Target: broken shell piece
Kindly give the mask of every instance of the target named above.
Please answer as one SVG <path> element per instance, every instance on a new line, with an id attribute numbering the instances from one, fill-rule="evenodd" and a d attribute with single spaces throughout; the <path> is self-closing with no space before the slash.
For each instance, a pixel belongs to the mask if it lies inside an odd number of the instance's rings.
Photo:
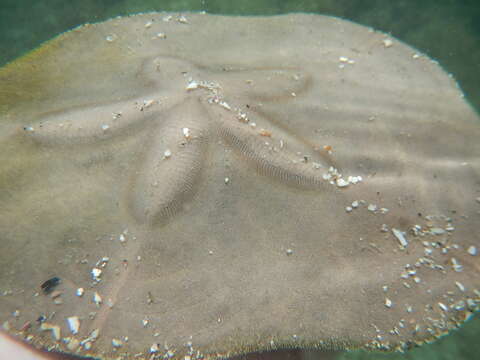
<path id="1" fill-rule="evenodd" d="M 80 343 L 78 339 L 72 338 L 68 338 L 67 348 L 71 351 L 74 351 L 79 347 Z"/>
<path id="2" fill-rule="evenodd" d="M 84 293 L 84 288 L 79 288 L 76 290 L 76 294 L 78 297 L 82 297 Z"/>
<path id="3" fill-rule="evenodd" d="M 385 47 L 388 48 L 392 46 L 393 45 L 393 41 L 392 40 L 387 38 L 388 39 L 385 39 L 382 41 Z"/>
<path id="4" fill-rule="evenodd" d="M 406 237 L 405 238 L 405 233 L 397 229 L 393 228 L 392 227 L 392 232 L 397 239 L 400 243 L 401 246 L 405 248 L 408 244 L 408 241 Z"/>
<path id="5" fill-rule="evenodd" d="M 157 353 L 159 351 L 159 347 L 157 343 L 153 343 L 155 344 L 152 344 L 149 351 L 153 354 L 153 353 Z"/>
<path id="6" fill-rule="evenodd" d="M 267 137 L 271 137 L 272 135 L 273 134 L 269 131 L 264 129 L 262 129 L 259 131 L 259 135 L 262 136 Z"/>
<path id="7" fill-rule="evenodd" d="M 166 159 L 170 158 L 172 154 L 171 150 L 168 149 L 164 151 L 164 159 Z"/>
<path id="8" fill-rule="evenodd" d="M 391 308 L 393 305 L 392 301 L 388 298 L 386 298 L 385 301 L 385 305 L 387 308 Z"/>
<path id="9" fill-rule="evenodd" d="M 93 268 L 91 271 L 91 273 L 92 279 L 98 282 L 101 280 L 100 277 L 102 273 L 102 270 L 98 268 Z"/>
<path id="10" fill-rule="evenodd" d="M 97 306 L 98 308 L 102 302 L 102 299 L 100 295 L 96 292 L 95 292 L 93 297 L 93 301 Z"/>
<path id="11" fill-rule="evenodd" d="M 192 81 L 187 84 L 186 89 L 188 91 L 197 89 L 199 86 L 198 82 L 194 81 Z"/>
<path id="12" fill-rule="evenodd" d="M 67 318 L 67 323 L 71 333 L 75 335 L 76 334 L 78 333 L 80 325 L 80 321 L 78 316 L 72 316 Z"/>
<path id="13" fill-rule="evenodd" d="M 51 334 L 53 338 L 57 341 L 59 341 L 61 337 L 61 331 L 59 326 L 50 323 L 44 322 L 40 325 L 40 329 L 44 331 L 51 331 Z"/>
<path id="14" fill-rule="evenodd" d="M 123 344 L 123 342 L 121 340 L 117 339 L 113 338 L 115 339 L 112 339 L 112 345 L 116 348 L 118 348 L 122 346 Z"/>
<path id="15" fill-rule="evenodd" d="M 338 187 L 347 187 L 349 184 L 350 183 L 342 178 L 340 178 L 336 180 L 336 183 Z"/>
<path id="16" fill-rule="evenodd" d="M 467 250 L 467 251 L 470 255 L 475 256 L 477 255 L 477 248 L 474 246 L 470 246 Z"/>

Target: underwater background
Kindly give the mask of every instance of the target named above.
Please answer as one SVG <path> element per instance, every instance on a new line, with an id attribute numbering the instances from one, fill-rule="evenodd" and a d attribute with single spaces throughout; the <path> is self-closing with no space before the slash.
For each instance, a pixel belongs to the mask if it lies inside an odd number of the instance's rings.
<path id="1" fill-rule="evenodd" d="M 341 17 L 388 33 L 423 52 L 439 62 L 443 68 L 454 76 L 465 93 L 467 99 L 480 113 L 480 0 L 235 0 L 31 0 L 0 0 L 0 67 L 58 34 L 88 22 L 98 22 L 117 16 L 141 12 L 158 11 L 204 11 L 215 14 L 236 15 L 270 15 L 297 12 L 316 13 Z M 362 352 L 352 352 L 339 355 L 338 360 L 369 359 L 412 359 L 443 360 L 480 359 L 480 319 L 478 316 L 458 330 L 432 344 L 423 346 L 404 354 L 373 354 Z"/>

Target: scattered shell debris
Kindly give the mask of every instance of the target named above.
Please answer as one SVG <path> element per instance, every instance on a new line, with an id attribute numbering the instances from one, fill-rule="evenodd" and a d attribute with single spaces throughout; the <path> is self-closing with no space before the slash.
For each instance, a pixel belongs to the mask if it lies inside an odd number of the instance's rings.
<path id="1" fill-rule="evenodd" d="M 349 176 L 345 179 L 338 171 L 337 169 L 333 167 L 329 167 L 328 171 L 322 175 L 323 179 L 327 181 L 331 184 L 341 188 L 346 187 L 352 184 L 353 185 L 362 182 L 363 180 L 362 176 Z"/>
<path id="2" fill-rule="evenodd" d="M 77 288 L 76 293 L 76 294 L 78 297 L 82 297 L 84 293 L 84 288 Z"/>

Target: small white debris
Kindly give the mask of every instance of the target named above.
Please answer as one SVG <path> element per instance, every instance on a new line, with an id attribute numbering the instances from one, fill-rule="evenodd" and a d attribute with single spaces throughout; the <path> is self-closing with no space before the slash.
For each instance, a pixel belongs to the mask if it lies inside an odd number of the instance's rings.
<path id="1" fill-rule="evenodd" d="M 348 62 L 348 58 L 344 56 L 340 56 L 339 59 L 340 62 L 345 62 L 343 63 Z"/>
<path id="2" fill-rule="evenodd" d="M 55 325 L 45 322 L 44 322 L 40 325 L 40 329 L 44 331 L 51 331 L 51 334 L 53 338 L 57 341 L 59 341 L 61 337 L 61 330 L 59 326 Z"/>
<path id="3" fill-rule="evenodd" d="M 96 292 L 95 292 L 93 297 L 93 301 L 97 306 L 98 308 L 102 302 L 102 299 L 100 295 Z"/>
<path id="4" fill-rule="evenodd" d="M 456 258 L 451 258 L 451 262 L 453 270 L 457 272 L 461 272 L 463 271 L 463 267 L 458 261 Z"/>
<path id="5" fill-rule="evenodd" d="M 183 15 L 182 15 L 178 17 L 177 21 L 180 23 L 184 24 L 188 24 L 188 22 L 187 18 Z"/>
<path id="6" fill-rule="evenodd" d="M 382 286 L 382 288 L 383 292 L 387 292 L 388 291 L 388 287 L 389 286 L 386 285 Z"/>
<path id="7" fill-rule="evenodd" d="M 112 42 L 116 40 L 117 36 L 113 34 L 109 35 L 107 35 L 105 39 L 106 39 L 107 42 Z"/>
<path id="8" fill-rule="evenodd" d="M 34 132 L 34 128 L 31 126 L 27 126 L 23 128 L 25 129 L 24 130 L 28 132 Z"/>
<path id="9" fill-rule="evenodd" d="M 143 100 L 143 104 L 140 109 L 142 112 L 145 108 L 146 109 L 152 106 L 155 102 L 153 99 L 148 99 L 150 100 Z"/>
<path id="10" fill-rule="evenodd" d="M 164 151 L 164 159 L 166 159 L 170 158 L 172 154 L 171 150 L 167 149 Z"/>
<path id="11" fill-rule="evenodd" d="M 400 243 L 401 246 L 405 248 L 408 244 L 408 242 L 405 236 L 405 233 L 397 229 L 393 228 L 392 227 L 392 232 L 393 234 L 397 239 Z"/>
<path id="12" fill-rule="evenodd" d="M 441 235 L 445 233 L 446 231 L 444 229 L 436 227 L 434 227 L 430 229 L 430 233 L 434 235 Z"/>
<path id="13" fill-rule="evenodd" d="M 358 208 L 359 204 L 360 203 L 356 200 L 352 202 L 351 207 L 355 209 L 356 208 Z"/>
<path id="14" fill-rule="evenodd" d="M 377 210 L 377 205 L 373 204 L 369 204 L 367 208 L 369 211 L 374 212 Z"/>
<path id="15" fill-rule="evenodd" d="M 80 343 L 79 340 L 78 340 L 74 338 L 66 338 L 68 339 L 67 348 L 71 351 L 75 351 L 78 347 Z M 66 340 L 64 337 L 64 341 Z"/>
<path id="16" fill-rule="evenodd" d="M 393 41 L 392 40 L 387 38 L 388 39 L 383 39 L 383 41 L 382 41 L 385 47 L 388 48 L 392 46 L 393 45 Z"/>
<path id="17" fill-rule="evenodd" d="M 385 298 L 385 305 L 387 308 L 391 308 L 393 305 L 392 301 L 388 298 Z"/>
<path id="18" fill-rule="evenodd" d="M 159 351 L 159 347 L 157 343 L 155 343 L 151 345 L 150 349 L 150 353 L 157 353 Z"/>
<path id="19" fill-rule="evenodd" d="M 293 250 L 291 248 L 287 248 L 289 249 L 286 249 L 286 254 L 288 255 L 292 255 L 293 254 Z"/>
<path id="20" fill-rule="evenodd" d="M 160 33 L 162 32 L 158 33 L 153 37 L 152 36 L 152 40 L 157 39 L 164 39 L 166 38 L 166 34 L 164 33 Z"/>
<path id="21" fill-rule="evenodd" d="M 387 225 L 388 224 L 382 224 L 381 228 L 381 232 L 385 232 L 385 233 L 389 231 L 389 229 Z"/>
<path id="22" fill-rule="evenodd" d="M 188 91 L 189 91 L 197 89 L 199 86 L 199 84 L 195 81 L 191 81 L 187 84 L 186 89 Z"/>
<path id="23" fill-rule="evenodd" d="M 72 316 L 67 318 L 67 322 L 70 332 L 74 335 L 76 335 L 78 333 L 80 325 L 80 321 L 78 316 Z"/>
<path id="24" fill-rule="evenodd" d="M 231 106 L 226 102 L 224 101 L 220 101 L 218 104 L 224 108 L 228 110 L 231 110 Z"/>
<path id="25" fill-rule="evenodd" d="M 182 128 L 182 132 L 184 137 L 187 139 L 189 139 L 191 135 L 190 134 L 190 129 L 186 127 L 184 128 Z"/>
<path id="26" fill-rule="evenodd" d="M 153 24 L 153 22 L 152 21 L 148 21 L 145 25 L 145 28 L 150 28 Z"/>
<path id="27" fill-rule="evenodd" d="M 442 303 L 443 302 L 438 302 L 438 306 L 444 311 L 447 312 L 449 310 L 448 306 Z"/>
<path id="28" fill-rule="evenodd" d="M 105 131 L 109 129 L 110 127 L 110 126 L 106 124 L 102 124 L 101 127 L 103 131 Z"/>
<path id="29" fill-rule="evenodd" d="M 336 185 L 339 187 L 347 187 L 349 184 L 350 183 L 342 178 L 338 178 L 336 181 Z"/>
<path id="30" fill-rule="evenodd" d="M 147 326 L 149 322 L 149 320 L 147 319 L 143 319 L 142 322 L 143 327 L 147 327 Z"/>
<path id="31" fill-rule="evenodd" d="M 120 242 L 122 243 L 126 242 L 126 238 L 124 234 L 122 234 L 124 233 L 120 234 L 119 239 Z"/>
<path id="32" fill-rule="evenodd" d="M 412 58 L 415 59 L 416 59 L 420 58 L 420 54 L 415 53 L 415 54 L 412 55 Z"/>
<path id="33" fill-rule="evenodd" d="M 98 268 L 93 268 L 91 271 L 91 273 L 92 279 L 98 282 L 101 280 L 100 277 L 102 273 L 102 270 Z"/>
<path id="34" fill-rule="evenodd" d="M 84 288 L 79 288 L 76 290 L 76 294 L 78 297 L 82 297 L 84 293 Z"/>
<path id="35" fill-rule="evenodd" d="M 353 211 L 353 208 L 349 206 L 348 205 L 345 209 L 347 213 L 349 213 Z"/>
<path id="36" fill-rule="evenodd" d="M 348 179 L 347 177 L 348 182 L 352 184 L 356 184 L 362 181 L 364 179 L 360 176 L 348 176 Z"/>
<path id="37" fill-rule="evenodd" d="M 116 348 L 118 348 L 122 346 L 123 344 L 123 342 L 121 340 L 113 338 L 112 341 L 112 346 Z"/>
<path id="38" fill-rule="evenodd" d="M 465 286 L 461 283 L 457 281 L 455 283 L 459 290 L 463 292 L 465 291 Z"/>
<path id="39" fill-rule="evenodd" d="M 474 246 L 470 246 L 467 250 L 467 251 L 470 255 L 475 256 L 477 255 L 477 248 Z"/>
<path id="40" fill-rule="evenodd" d="M 167 22 L 171 21 L 172 17 L 173 19 L 172 15 L 166 15 L 168 16 L 165 16 L 161 19 L 165 22 Z"/>
<path id="41" fill-rule="evenodd" d="M 230 180 L 229 177 L 225 177 L 224 179 L 224 183 L 227 184 L 231 181 Z"/>

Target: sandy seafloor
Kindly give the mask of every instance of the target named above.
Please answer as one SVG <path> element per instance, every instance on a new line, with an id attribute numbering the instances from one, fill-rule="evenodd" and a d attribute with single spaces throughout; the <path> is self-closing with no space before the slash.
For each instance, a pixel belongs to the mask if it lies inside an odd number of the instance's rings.
<path id="1" fill-rule="evenodd" d="M 256 15 L 266 15 L 293 12 L 305 12 L 332 15 L 351 20 L 387 32 L 422 51 L 438 61 L 444 68 L 456 78 L 471 104 L 480 112 L 480 0 L 235 0 L 32 0 L 0 0 L 0 66 L 25 53 L 58 34 L 81 24 L 89 22 L 98 22 L 115 16 L 150 11 L 204 11 L 217 14 Z M 345 353 L 338 356 L 338 360 L 369 359 L 442 359 L 469 360 L 480 359 L 480 319 L 478 316 L 460 329 L 434 343 L 413 350 L 405 354 L 375 354 L 360 352 Z"/>

